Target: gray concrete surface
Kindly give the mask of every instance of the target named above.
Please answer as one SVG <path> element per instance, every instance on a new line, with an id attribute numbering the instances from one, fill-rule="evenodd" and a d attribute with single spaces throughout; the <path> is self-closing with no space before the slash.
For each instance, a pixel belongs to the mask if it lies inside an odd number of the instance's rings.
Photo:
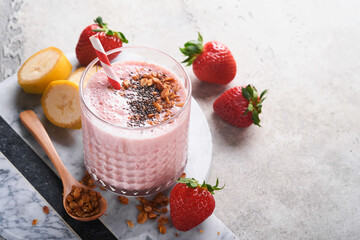
<path id="1" fill-rule="evenodd" d="M 360 32 L 359 1 L 310 0 L 300 1 L 212 1 L 179 1 L 147 1 L 143 0 L 123 1 L 87 1 L 5 0 L 0 3 L 1 55 L 1 75 L 2 79 L 18 70 L 19 66 L 33 53 L 49 46 L 55 46 L 66 52 L 73 52 L 80 32 L 93 18 L 100 15 L 116 29 L 124 32 L 132 45 L 144 45 L 164 50 L 179 60 L 183 59 L 178 49 L 185 41 L 196 38 L 196 31 L 201 31 L 205 40 L 217 40 L 226 44 L 232 51 L 236 59 L 238 68 L 236 79 L 227 86 L 216 86 L 199 82 L 193 74 L 191 68 L 187 69 L 193 80 L 193 95 L 199 102 L 208 120 L 212 132 L 214 148 L 211 182 L 218 178 L 227 185 L 224 190 L 216 194 L 216 215 L 241 239 L 360 239 L 360 115 L 358 106 L 360 89 Z M 212 103 L 222 92 L 231 87 L 253 83 L 259 90 L 270 89 L 261 116 L 263 128 L 252 126 L 247 129 L 238 129 L 228 125 L 213 114 Z"/>
<path id="2" fill-rule="evenodd" d="M 3 1 L 0 1 L 0 32 L 3 34 L 0 34 L 0 73 L 0 81 L 1 81 L 15 73 L 17 69 L 20 65 L 22 60 L 23 54 L 23 42 L 21 38 L 21 32 L 22 34 L 21 26 L 17 23 L 18 19 L 17 15 L 22 5 L 22 1 L 18 0 L 7 0 Z"/>

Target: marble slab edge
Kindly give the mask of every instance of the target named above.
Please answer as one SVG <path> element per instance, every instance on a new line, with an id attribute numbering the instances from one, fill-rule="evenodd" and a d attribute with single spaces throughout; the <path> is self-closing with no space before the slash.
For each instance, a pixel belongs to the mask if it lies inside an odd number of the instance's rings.
<path id="1" fill-rule="evenodd" d="M 62 198 L 57 197 L 62 195 L 62 185 L 61 181 L 58 177 L 48 166 L 25 142 L 5 121 L 1 116 L 0 119 L 0 150 L 5 156 L 31 184 L 39 193 L 55 210 L 59 215 L 67 224 L 71 228 L 83 239 L 93 239 L 94 237 L 100 239 L 117 239 L 104 224 L 99 219 L 91 222 L 80 222 L 73 219 L 67 214 L 62 204 Z"/>

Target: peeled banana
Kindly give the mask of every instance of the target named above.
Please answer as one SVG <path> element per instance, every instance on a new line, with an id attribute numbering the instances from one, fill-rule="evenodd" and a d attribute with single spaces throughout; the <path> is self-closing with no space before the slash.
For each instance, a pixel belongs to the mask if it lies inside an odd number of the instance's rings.
<path id="1" fill-rule="evenodd" d="M 62 51 L 57 48 L 53 47 L 49 47 L 38 52 L 31 56 L 22 66 L 18 72 L 18 82 L 25 92 L 33 94 L 42 94 L 50 82 L 57 80 L 64 79 L 68 78 L 72 70 L 72 66 L 71 64 Z"/>
<path id="2" fill-rule="evenodd" d="M 77 129 L 81 128 L 81 112 L 80 105 L 79 88 L 77 84 L 73 82 L 66 80 L 58 80 L 50 83 L 45 90 L 41 99 L 41 104 L 46 117 L 47 117 L 50 122 L 57 126 L 65 128 L 72 128 Z"/>

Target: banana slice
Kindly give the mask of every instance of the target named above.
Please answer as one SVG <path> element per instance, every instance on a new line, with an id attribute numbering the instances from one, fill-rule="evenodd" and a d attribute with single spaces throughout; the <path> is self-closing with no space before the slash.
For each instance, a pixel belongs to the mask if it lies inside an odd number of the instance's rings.
<path id="1" fill-rule="evenodd" d="M 63 79 L 67 79 L 71 72 L 72 68 L 71 64 L 62 51 L 57 48 L 53 47 L 49 47 L 38 52 L 33 55 L 23 64 L 18 73 L 18 82 L 25 92 L 33 94 L 42 94 L 49 83 L 55 80 Z"/>
<path id="2" fill-rule="evenodd" d="M 45 114 L 49 121 L 55 125 L 61 127 L 66 128 L 81 129 L 81 115 L 79 93 L 79 88 L 77 84 L 73 82 L 66 80 L 58 80 L 50 83 L 45 90 L 41 100 L 42 107 Z"/>
<path id="3" fill-rule="evenodd" d="M 85 67 L 81 67 L 71 73 L 68 79 L 69 80 L 78 84 L 79 86 L 80 80 L 80 79 L 85 69 Z M 84 80 L 86 85 L 88 81 L 91 77 L 93 75 L 102 68 L 98 66 L 94 66 L 90 68 L 86 75 Z"/>

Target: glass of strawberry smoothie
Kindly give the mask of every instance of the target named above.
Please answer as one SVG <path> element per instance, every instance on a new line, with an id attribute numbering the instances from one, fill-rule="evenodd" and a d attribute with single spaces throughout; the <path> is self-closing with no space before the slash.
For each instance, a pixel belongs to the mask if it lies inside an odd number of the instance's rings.
<path id="1" fill-rule="evenodd" d="M 188 136 L 191 96 L 191 85 L 189 77 L 180 63 L 165 53 L 154 49 L 143 47 L 122 47 L 108 52 L 107 54 L 120 54 L 111 63 L 121 81 L 122 88 L 118 90 L 114 89 L 109 82 L 103 70 L 99 67 L 97 72 L 93 75 L 91 68 L 99 62 L 97 58 L 89 64 L 82 75 L 79 88 L 80 88 L 84 153 L 84 162 L 87 170 L 95 181 L 101 186 L 113 193 L 130 196 L 141 196 L 148 195 L 164 190 L 172 185 L 183 172 L 187 161 Z"/>

